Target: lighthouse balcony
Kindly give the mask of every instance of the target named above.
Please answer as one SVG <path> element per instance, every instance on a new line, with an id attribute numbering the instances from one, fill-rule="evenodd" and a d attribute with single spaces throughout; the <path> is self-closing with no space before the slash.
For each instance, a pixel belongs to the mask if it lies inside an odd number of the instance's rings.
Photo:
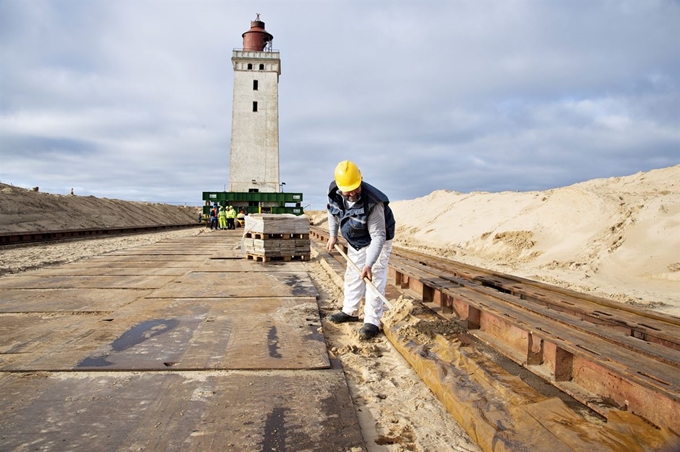
<path id="1" fill-rule="evenodd" d="M 239 49 L 233 49 L 233 53 L 232 58 L 245 58 L 268 59 L 280 59 L 280 54 L 278 50 L 271 50 L 255 51 Z"/>

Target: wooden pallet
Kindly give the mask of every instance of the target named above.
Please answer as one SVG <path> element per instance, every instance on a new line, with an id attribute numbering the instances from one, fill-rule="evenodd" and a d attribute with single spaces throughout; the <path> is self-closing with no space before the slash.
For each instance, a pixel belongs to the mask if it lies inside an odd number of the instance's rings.
<path id="1" fill-rule="evenodd" d="M 311 259 L 309 254 L 298 255 L 276 256 L 268 256 L 256 254 L 247 253 L 246 256 L 247 260 L 252 260 L 256 262 L 285 261 L 283 262 L 294 261 L 307 261 Z"/>
<path id="2" fill-rule="evenodd" d="M 247 232 L 244 234 L 244 238 L 249 238 L 265 240 L 268 239 L 281 239 L 285 240 L 296 239 L 309 239 L 309 234 L 275 234 L 255 232 Z"/>

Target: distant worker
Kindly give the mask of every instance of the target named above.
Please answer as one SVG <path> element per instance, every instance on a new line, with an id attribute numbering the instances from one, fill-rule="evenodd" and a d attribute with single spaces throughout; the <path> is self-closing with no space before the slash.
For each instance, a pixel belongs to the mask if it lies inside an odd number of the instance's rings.
<path id="1" fill-rule="evenodd" d="M 220 206 L 218 215 L 219 221 L 219 229 L 227 229 L 227 215 L 224 206 Z"/>
<path id="2" fill-rule="evenodd" d="M 218 227 L 217 215 L 217 211 L 215 207 L 213 207 L 210 212 L 210 229 L 212 230 L 213 228 L 217 229 Z"/>
<path id="3" fill-rule="evenodd" d="M 231 230 L 236 228 L 235 227 L 234 220 L 236 217 L 236 213 L 232 206 L 228 206 L 228 208 L 226 214 L 227 224 L 227 228 Z"/>
<path id="4" fill-rule="evenodd" d="M 364 278 L 368 278 L 384 297 L 388 270 L 388 264 L 395 232 L 395 220 L 389 205 L 389 198 L 375 187 L 363 181 L 360 170 L 353 162 L 346 160 L 339 163 L 335 170 L 335 179 L 331 182 L 328 193 L 328 219 L 329 237 L 326 248 L 330 253 L 335 247 L 339 230 L 349 244 L 347 255 L 361 270 L 360 275 L 348 262 L 344 279 L 344 298 L 342 310 L 328 317 L 333 323 L 359 322 L 357 314 L 362 299 L 365 295 L 364 324 L 359 330 L 359 337 L 364 340 L 371 339 L 379 333 L 384 306 L 382 299 L 371 290 L 367 291 Z"/>
<path id="5" fill-rule="evenodd" d="M 237 215 L 236 219 L 237 219 L 236 223 L 237 227 L 243 227 L 245 224 L 245 214 L 243 209 L 240 209 Z"/>

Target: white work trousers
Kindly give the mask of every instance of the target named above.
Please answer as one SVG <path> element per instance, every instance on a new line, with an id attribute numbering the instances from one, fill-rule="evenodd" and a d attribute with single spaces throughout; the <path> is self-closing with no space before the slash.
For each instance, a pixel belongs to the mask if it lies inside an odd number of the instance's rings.
<path id="1" fill-rule="evenodd" d="M 344 279 L 344 298 L 342 311 L 349 315 L 356 315 L 363 297 L 365 296 L 364 317 L 364 323 L 370 323 L 379 327 L 385 304 L 372 288 L 366 288 L 366 283 L 360 278 L 360 274 L 348 263 Z M 372 283 L 384 297 L 387 279 L 389 258 L 392 250 L 392 240 L 385 242 L 378 259 L 372 267 Z M 357 251 L 349 244 L 347 256 L 360 269 L 364 268 L 367 246 Z"/>

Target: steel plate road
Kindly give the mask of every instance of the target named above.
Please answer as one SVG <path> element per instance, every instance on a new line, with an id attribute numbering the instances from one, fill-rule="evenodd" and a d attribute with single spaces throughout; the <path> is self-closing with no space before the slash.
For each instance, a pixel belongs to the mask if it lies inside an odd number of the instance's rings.
<path id="1" fill-rule="evenodd" d="M 128 450 L 132 449 L 195 450 L 366 450 L 342 371 L 331 366 L 322 332 L 317 302 L 318 293 L 308 273 L 308 262 L 261 263 L 246 259 L 240 251 L 240 234 L 236 231 L 206 231 L 199 235 L 109 254 L 64 265 L 0 278 L 0 413 L 0 450 Z"/>

